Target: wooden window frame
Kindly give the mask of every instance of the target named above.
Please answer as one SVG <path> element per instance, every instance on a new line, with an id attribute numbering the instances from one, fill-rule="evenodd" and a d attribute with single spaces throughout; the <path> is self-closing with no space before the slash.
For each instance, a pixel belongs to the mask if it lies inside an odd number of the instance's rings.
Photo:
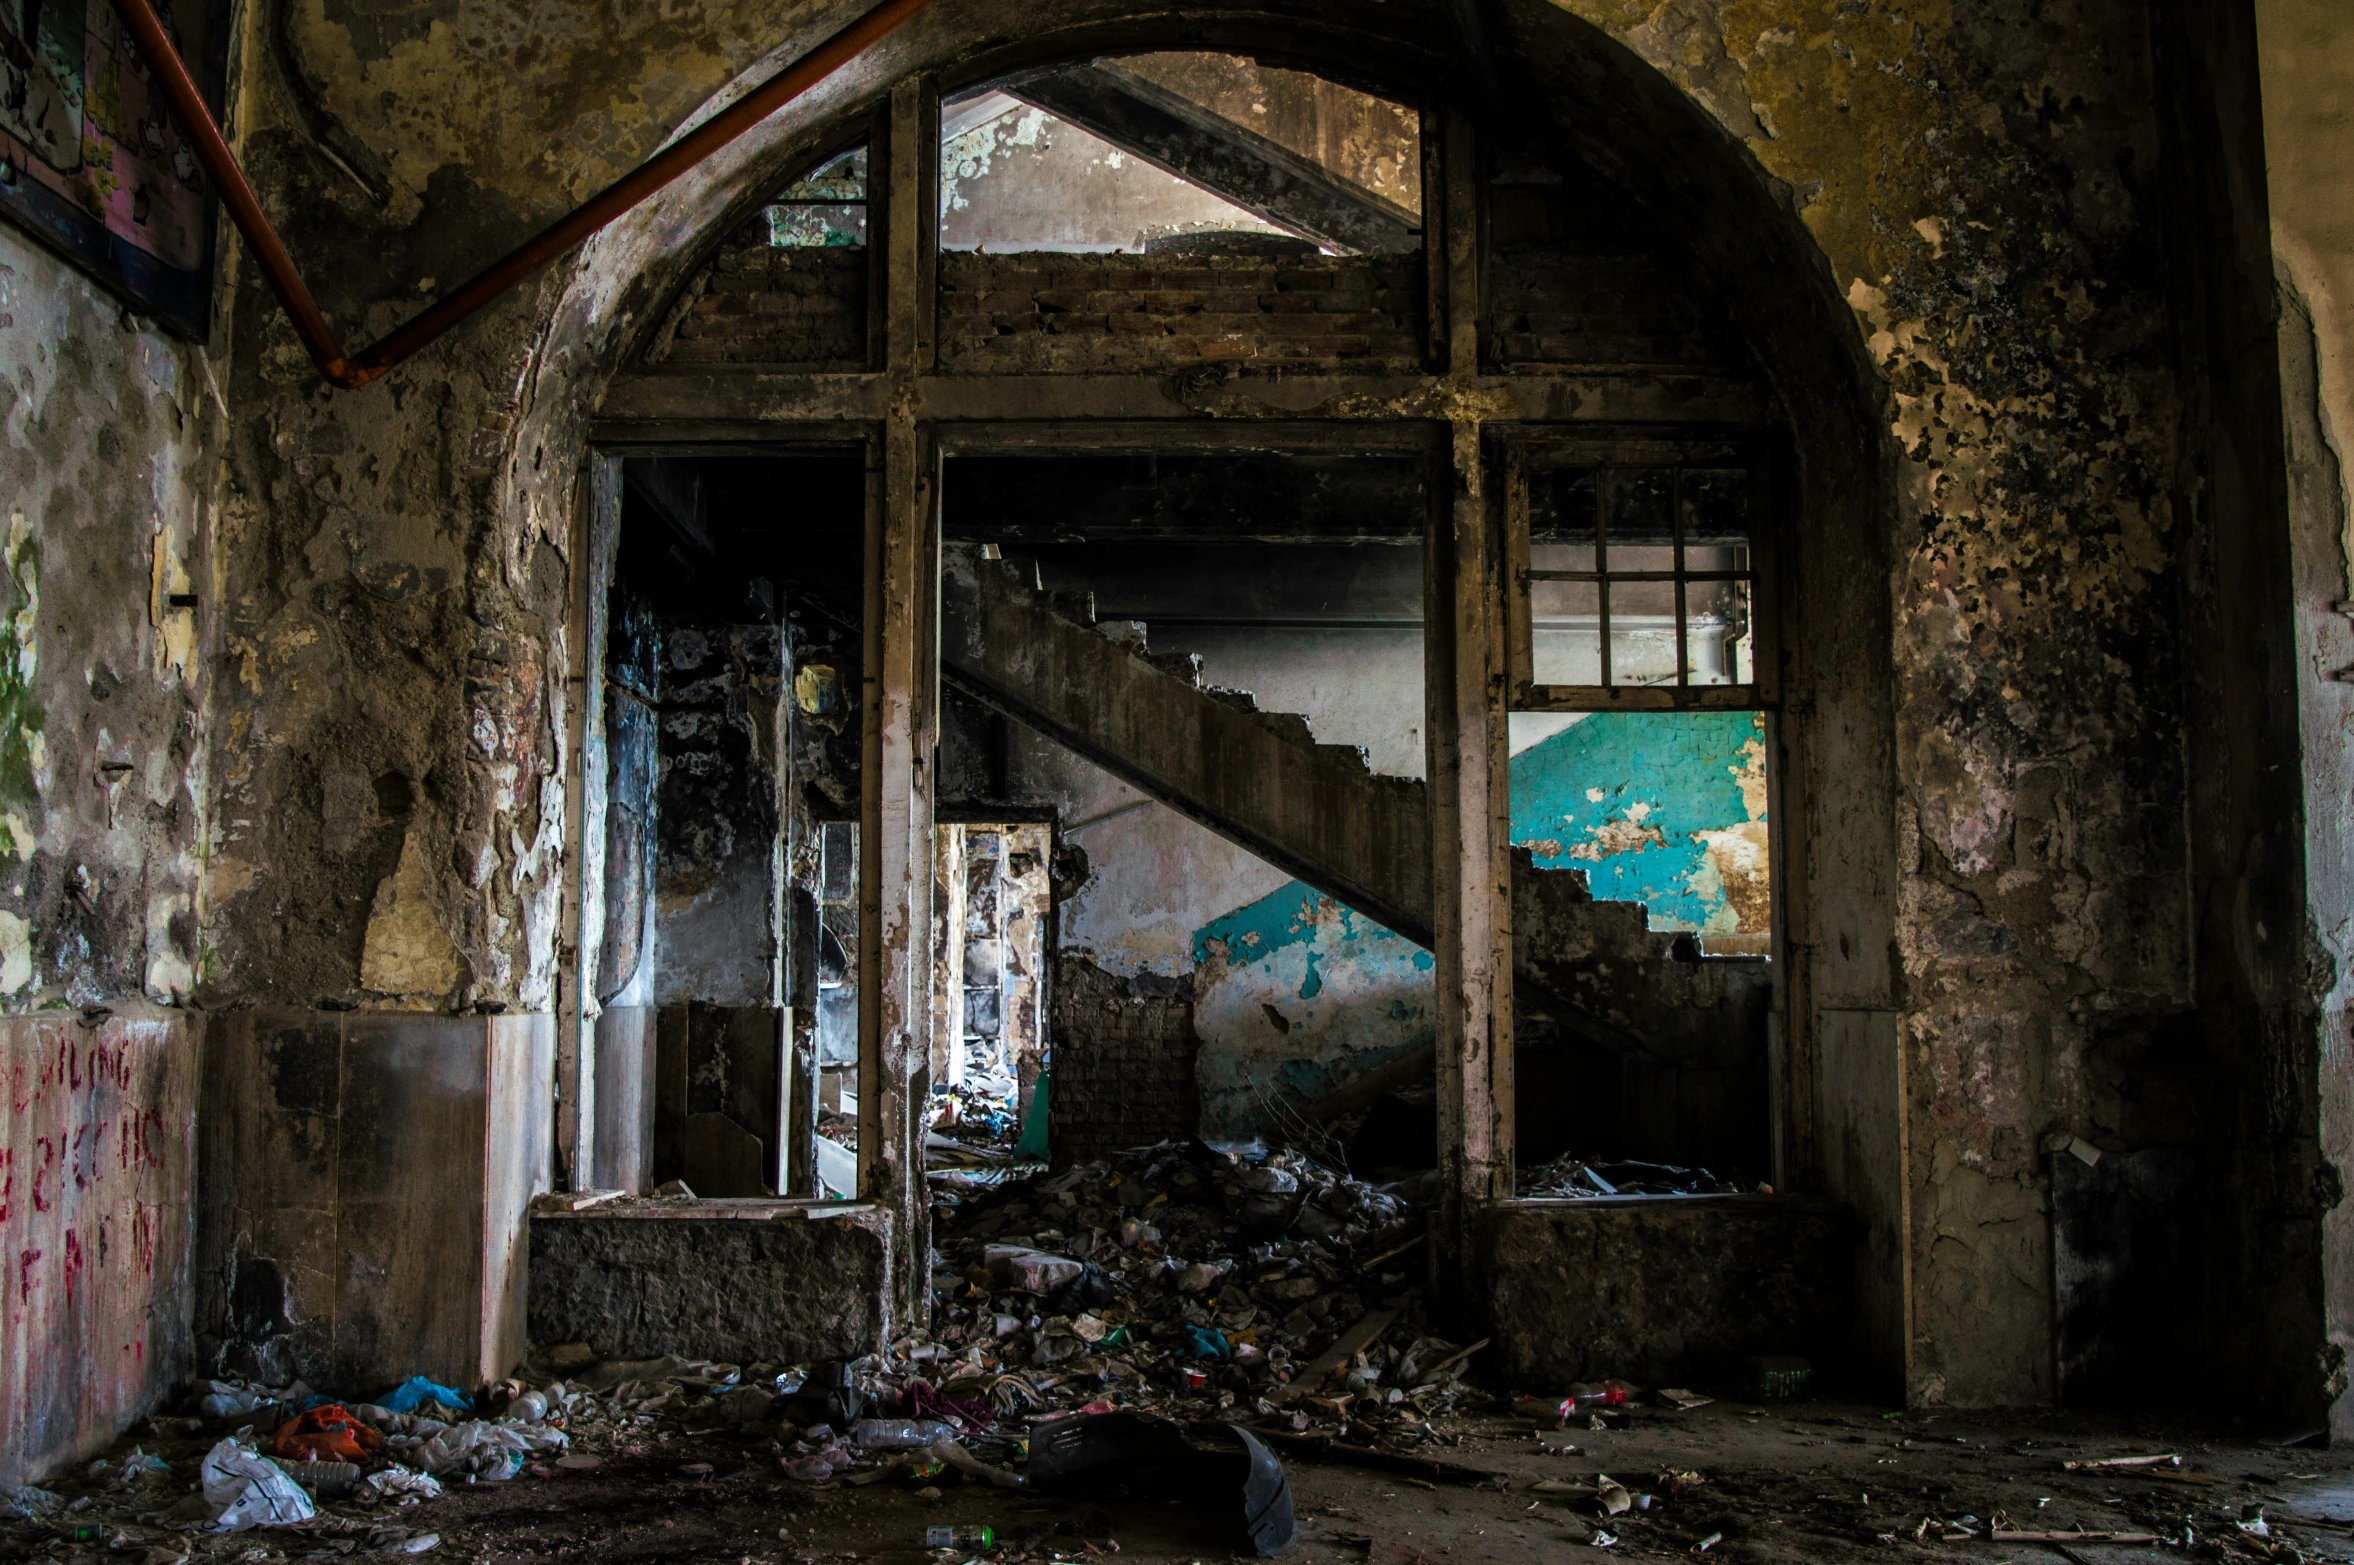
<path id="1" fill-rule="evenodd" d="M 1764 442 L 1743 436 L 1614 437 L 1516 430 L 1501 438 L 1504 521 L 1509 554 L 1505 607 L 1512 711 L 1768 710 L 1777 706 L 1778 632 L 1772 542 L 1774 513 Z M 1596 566 L 1590 571 L 1533 571 L 1530 564 L 1531 470 L 1587 466 L 1598 470 L 1666 467 L 1678 473 L 1672 511 L 1678 568 L 1665 571 L 1610 571 L 1607 506 L 1597 494 Z M 1582 580 L 1604 585 L 1598 607 L 1602 685 L 1549 685 L 1535 682 L 1531 589 L 1535 580 Z M 1684 568 L 1681 472 L 1693 468 L 1745 470 L 1749 476 L 1750 559 L 1747 572 L 1694 571 Z M 1609 582 L 1670 582 L 1674 583 L 1678 678 L 1674 684 L 1610 684 Z M 1750 585 L 1752 683 L 1718 685 L 1690 685 L 1685 588 L 1692 582 L 1746 578 Z"/>

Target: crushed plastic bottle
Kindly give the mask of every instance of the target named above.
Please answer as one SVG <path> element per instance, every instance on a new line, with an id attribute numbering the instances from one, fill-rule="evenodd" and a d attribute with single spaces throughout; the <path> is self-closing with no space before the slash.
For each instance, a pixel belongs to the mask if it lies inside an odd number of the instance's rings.
<path id="1" fill-rule="evenodd" d="M 929 1549 L 954 1549 L 987 1550 L 994 1546 L 994 1530 L 986 1525 L 935 1526 L 926 1528 L 925 1547 Z"/>
<path id="2" fill-rule="evenodd" d="M 861 1419 L 851 1427 L 851 1440 L 862 1450 L 909 1450 L 925 1448 L 942 1439 L 953 1439 L 956 1433 L 954 1427 L 944 1421 L 929 1419 Z"/>

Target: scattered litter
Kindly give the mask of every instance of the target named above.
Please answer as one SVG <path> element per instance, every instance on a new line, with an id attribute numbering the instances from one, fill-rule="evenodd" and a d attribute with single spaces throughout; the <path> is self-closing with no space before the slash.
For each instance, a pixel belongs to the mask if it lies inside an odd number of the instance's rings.
<path id="1" fill-rule="evenodd" d="M 397 1464 L 368 1475 L 364 1480 L 365 1486 L 377 1496 L 383 1498 L 405 1497 L 420 1500 L 438 1499 L 443 1491 L 440 1482 L 431 1475 L 410 1470 Z"/>
<path id="2" fill-rule="evenodd" d="M 1987 1533 L 1988 1540 L 1999 1543 L 2090 1544 L 2155 1544 L 2160 1541 L 2155 1533 L 2115 1531 L 2024 1531 L 1997 1529 Z"/>
<path id="3" fill-rule="evenodd" d="M 472 1398 L 452 1388 L 438 1385 L 421 1375 L 410 1379 L 394 1390 L 376 1399 L 374 1405 L 393 1413 L 416 1413 L 436 1405 L 455 1414 L 470 1413 L 474 1406 Z"/>
<path id="4" fill-rule="evenodd" d="M 587 1453 L 569 1453 L 555 1461 L 554 1466 L 559 1469 L 574 1471 L 583 1471 L 592 1470 L 602 1465 L 602 1458 L 596 1455 Z"/>
<path id="5" fill-rule="evenodd" d="M 297 1482 L 275 1464 L 230 1437 L 219 1442 L 204 1458 L 201 1469 L 201 1490 L 218 1531 L 242 1531 L 258 1527 L 278 1527 L 309 1520 L 316 1512 L 311 1500 Z"/>
<path id="6" fill-rule="evenodd" d="M 2165 1454 L 2132 1456 L 2092 1460 L 2073 1460 L 2064 1462 L 2064 1470 L 2074 1472 L 2116 1471 L 2181 1466 L 2182 1459 L 2180 1454 Z"/>
<path id="7" fill-rule="evenodd" d="M 993 1529 L 986 1525 L 968 1526 L 934 1526 L 926 1529 L 924 1546 L 928 1549 L 958 1549 L 980 1552 L 992 1549 L 996 1543 Z"/>
<path id="8" fill-rule="evenodd" d="M 1762 1355 L 1749 1357 L 1745 1366 L 1745 1389 L 1753 1401 L 1768 1402 L 1798 1400 L 1806 1395 L 1811 1381 L 1812 1365 L 1806 1358 L 1786 1355 Z"/>
<path id="9" fill-rule="evenodd" d="M 38 1520 L 61 1512 L 67 1506 L 64 1497 L 51 1491 L 28 1484 L 5 1495 L 6 1509 L 9 1513 L 26 1520 Z"/>
<path id="10" fill-rule="evenodd" d="M 361 1464 L 382 1450 L 384 1439 L 376 1430 L 358 1421 L 344 1405 L 329 1403 L 307 1409 L 279 1426 L 271 1442 L 271 1454 L 285 1462 Z"/>

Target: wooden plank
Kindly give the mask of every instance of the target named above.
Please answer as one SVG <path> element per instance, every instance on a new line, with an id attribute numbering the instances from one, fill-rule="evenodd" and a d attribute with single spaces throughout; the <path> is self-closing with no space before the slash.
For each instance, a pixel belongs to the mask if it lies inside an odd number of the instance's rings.
<path id="1" fill-rule="evenodd" d="M 1347 1363 L 1360 1351 L 1369 1345 L 1398 1318 L 1396 1311 L 1375 1310 L 1362 1317 L 1287 1383 L 1270 1394 L 1267 1400 L 1280 1406 L 1320 1387 L 1334 1370 Z"/>
<path id="2" fill-rule="evenodd" d="M 1293 420 L 1370 425 L 1445 416 L 1452 410 L 1475 405 L 1489 421 L 1583 424 L 1673 424 L 1738 431 L 1762 428 L 1773 418 L 1773 402 L 1762 386 L 1720 375 L 1633 367 L 1609 373 L 1554 371 L 1491 375 L 1361 375 L 1322 373 L 1200 378 L 1171 374 L 920 374 L 911 384 L 916 416 L 924 421 L 1022 423 L 1122 420 L 1227 425 L 1238 421 Z M 749 369 L 644 371 L 619 378 L 608 393 L 590 433 L 597 442 L 708 448 L 789 438 L 843 438 L 842 424 L 870 424 L 890 413 L 894 379 L 888 374 L 818 374 Z"/>

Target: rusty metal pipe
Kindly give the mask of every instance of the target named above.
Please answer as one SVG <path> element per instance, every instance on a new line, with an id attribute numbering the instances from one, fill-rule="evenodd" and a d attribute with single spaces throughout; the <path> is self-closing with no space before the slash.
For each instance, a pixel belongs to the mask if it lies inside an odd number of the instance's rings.
<path id="1" fill-rule="evenodd" d="M 932 2 L 928 0 L 885 0 L 665 149 L 357 355 L 346 358 L 148 0 L 115 0 L 192 142 L 198 160 L 213 180 L 276 297 L 289 314 L 323 378 L 348 390 L 368 384 L 696 166 L 873 46 Z"/>

